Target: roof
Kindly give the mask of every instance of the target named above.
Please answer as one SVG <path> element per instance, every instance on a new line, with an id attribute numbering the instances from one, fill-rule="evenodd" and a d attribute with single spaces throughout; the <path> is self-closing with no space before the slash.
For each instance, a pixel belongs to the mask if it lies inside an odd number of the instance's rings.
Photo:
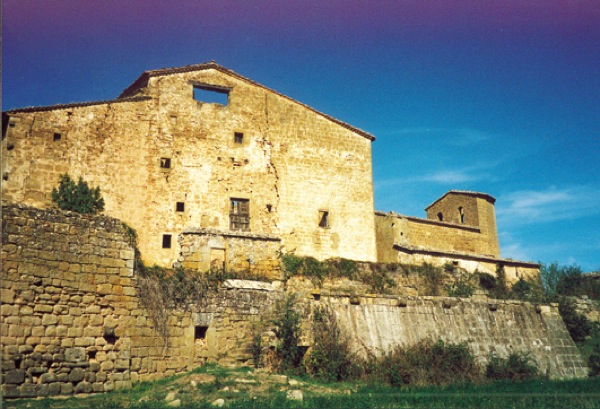
<path id="1" fill-rule="evenodd" d="M 82 107 L 105 104 L 123 103 L 130 102 L 135 102 L 153 99 L 148 96 L 137 96 L 135 97 L 121 98 L 110 100 L 105 100 L 85 102 L 78 103 L 60 104 L 53 105 L 47 106 L 36 106 L 13 109 L 5 112 L 6 114 L 10 114 L 24 112 L 38 112 L 55 110 Z"/>
<path id="2" fill-rule="evenodd" d="M 140 90 L 147 86 L 150 78 L 190 72 L 208 70 L 213 69 L 248 83 L 266 90 L 282 97 L 299 105 L 337 124 L 362 136 L 374 142 L 375 137 L 367 132 L 346 123 L 321 112 L 309 106 L 265 86 L 243 76 L 212 61 L 211 62 L 174 68 L 166 68 L 155 70 L 144 71 L 134 82 L 121 93 L 118 98 L 128 98 L 133 96 Z"/>
<path id="3" fill-rule="evenodd" d="M 443 199 L 447 196 L 456 194 L 457 195 L 464 195 L 482 198 L 489 201 L 493 204 L 495 203 L 496 199 L 492 196 L 486 193 L 470 191 L 456 190 L 451 190 L 446 192 L 443 196 L 439 198 L 424 209 L 427 210 Z"/>

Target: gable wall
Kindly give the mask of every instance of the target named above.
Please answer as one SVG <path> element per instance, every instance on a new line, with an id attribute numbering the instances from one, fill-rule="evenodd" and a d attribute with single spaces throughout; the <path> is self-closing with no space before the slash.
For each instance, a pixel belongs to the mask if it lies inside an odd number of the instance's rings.
<path id="1" fill-rule="evenodd" d="M 155 98 L 146 102 L 101 104 L 93 106 L 15 114 L 16 124 L 2 143 L 3 171 L 9 178 L 2 186 L 2 199 L 37 206 L 50 206 L 50 191 L 57 185 L 59 174 L 67 173 L 76 178 L 81 176 L 93 186 L 99 186 L 106 202 L 106 213 L 123 220 L 138 231 L 140 248 L 145 263 L 172 266 L 180 252 L 177 235 L 186 228 L 207 228 L 229 230 L 229 198 L 250 199 L 250 231 L 254 233 L 280 236 L 285 250 L 319 258 L 342 257 L 360 260 L 375 260 L 375 250 L 371 161 L 371 141 L 290 100 L 256 85 L 212 69 L 150 78 L 148 87 L 140 92 Z M 191 81 L 231 87 L 228 106 L 197 102 L 193 97 L 193 87 Z M 320 209 L 331 213 L 331 227 L 327 229 L 317 227 Z M 162 234 L 172 234 L 172 249 L 162 249 Z M 234 144 L 234 132 L 242 132 L 245 138 L 242 146 Z M 162 157 L 171 159 L 171 169 L 161 169 L 159 164 Z M 185 202 L 185 212 L 175 211 L 176 202 Z M 61 142 L 52 142 L 54 132 L 62 132 Z M 7 150 L 8 142 L 14 143 L 15 149 Z"/>

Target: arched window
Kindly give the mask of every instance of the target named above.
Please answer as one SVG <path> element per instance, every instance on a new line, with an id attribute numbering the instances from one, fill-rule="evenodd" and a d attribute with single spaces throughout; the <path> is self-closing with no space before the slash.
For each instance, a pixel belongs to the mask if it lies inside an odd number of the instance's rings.
<path id="1" fill-rule="evenodd" d="M 465 222 L 465 216 L 464 212 L 463 207 L 459 207 L 458 209 L 459 213 L 459 217 L 460 223 L 464 224 Z"/>

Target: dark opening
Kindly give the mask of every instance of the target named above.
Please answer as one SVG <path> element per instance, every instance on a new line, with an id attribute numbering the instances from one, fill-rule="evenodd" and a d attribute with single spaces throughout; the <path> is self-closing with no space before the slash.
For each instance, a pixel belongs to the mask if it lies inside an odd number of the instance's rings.
<path id="1" fill-rule="evenodd" d="M 53 141 L 60 141 L 62 137 L 63 136 L 59 133 L 54 133 L 53 137 Z"/>
<path id="2" fill-rule="evenodd" d="M 160 161 L 160 167 L 164 169 L 167 169 L 171 168 L 171 159 L 169 158 L 161 158 Z"/>
<path id="3" fill-rule="evenodd" d="M 9 174 L 6 172 L 5 171 L 2 175 L 2 179 L 5 181 L 7 181 L 9 177 Z"/>
<path id="4" fill-rule="evenodd" d="M 243 137 L 244 137 L 243 133 L 239 132 L 235 132 L 234 135 L 234 142 L 239 145 L 243 144 Z"/>
<path id="5" fill-rule="evenodd" d="M 112 345 L 114 345 L 118 339 L 119 338 L 115 335 L 114 328 L 109 327 L 105 327 L 104 329 L 104 333 L 103 337 L 107 343 L 107 344 Z"/>
<path id="6" fill-rule="evenodd" d="M 88 358 L 91 359 L 95 359 L 97 352 L 96 350 L 89 350 L 88 353 Z"/>
<path id="7" fill-rule="evenodd" d="M 171 240 L 172 236 L 169 234 L 164 234 L 162 240 L 162 248 L 171 248 Z"/>
<path id="8" fill-rule="evenodd" d="M 443 221 L 443 215 L 440 211 L 437 215 L 439 221 Z"/>
<path id="9" fill-rule="evenodd" d="M 268 212 L 270 213 L 272 210 L 272 206 L 271 204 L 267 204 L 266 207 Z"/>
<path id="10" fill-rule="evenodd" d="M 195 330 L 194 337 L 195 340 L 202 340 L 206 338 L 207 330 L 208 330 L 208 326 L 195 326 Z"/>
<path id="11" fill-rule="evenodd" d="M 21 358 L 15 358 L 14 361 L 16 369 L 20 369 L 21 364 L 22 360 Z"/>
<path id="12" fill-rule="evenodd" d="M 313 299 L 317 301 L 319 301 L 321 298 L 321 294 L 315 293 L 311 294 L 313 295 Z"/>
<path id="13" fill-rule="evenodd" d="M 462 207 L 459 207 L 458 212 L 459 210 L 459 213 L 460 223 L 463 224 L 465 223 L 465 218 L 464 211 Z"/>
<path id="14" fill-rule="evenodd" d="M 326 228 L 330 227 L 329 226 L 329 211 L 319 211 L 319 227 Z"/>
<path id="15" fill-rule="evenodd" d="M 230 90 L 226 88 L 216 87 L 218 86 L 202 85 L 194 85 L 193 90 L 193 96 L 196 101 L 206 103 L 214 103 L 226 106 L 228 103 L 228 99 Z"/>
<path id="16" fill-rule="evenodd" d="M 185 203 L 183 202 L 176 202 L 176 211 L 179 212 L 184 212 L 185 208 Z"/>
<path id="17" fill-rule="evenodd" d="M 7 146 L 7 150 L 10 151 L 14 149 L 14 144 L 10 143 L 8 143 Z"/>

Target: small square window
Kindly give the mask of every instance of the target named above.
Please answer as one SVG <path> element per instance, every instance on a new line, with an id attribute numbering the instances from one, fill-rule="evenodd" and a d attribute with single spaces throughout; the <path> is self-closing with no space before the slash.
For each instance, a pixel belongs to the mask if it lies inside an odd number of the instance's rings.
<path id="1" fill-rule="evenodd" d="M 53 141 L 60 141 L 62 137 L 63 136 L 59 133 L 54 133 L 53 137 Z"/>
<path id="2" fill-rule="evenodd" d="M 329 211 L 319 211 L 319 227 L 324 228 L 329 228 Z"/>
<path id="3" fill-rule="evenodd" d="M 171 167 L 171 158 L 164 158 L 164 157 L 160 159 L 160 168 L 165 169 L 170 169 Z"/>
<path id="4" fill-rule="evenodd" d="M 183 202 L 176 202 L 176 211 L 179 212 L 184 212 L 185 210 L 185 203 Z"/>
<path id="5" fill-rule="evenodd" d="M 243 144 L 243 140 L 244 136 L 243 133 L 239 132 L 235 132 L 234 135 L 234 143 L 237 145 L 241 145 Z"/>
<path id="6" fill-rule="evenodd" d="M 194 336 L 194 340 L 202 340 L 206 339 L 206 336 L 208 328 L 207 326 L 195 326 Z"/>
<path id="7" fill-rule="evenodd" d="M 162 240 L 162 248 L 171 248 L 172 235 L 168 234 L 164 234 Z"/>

